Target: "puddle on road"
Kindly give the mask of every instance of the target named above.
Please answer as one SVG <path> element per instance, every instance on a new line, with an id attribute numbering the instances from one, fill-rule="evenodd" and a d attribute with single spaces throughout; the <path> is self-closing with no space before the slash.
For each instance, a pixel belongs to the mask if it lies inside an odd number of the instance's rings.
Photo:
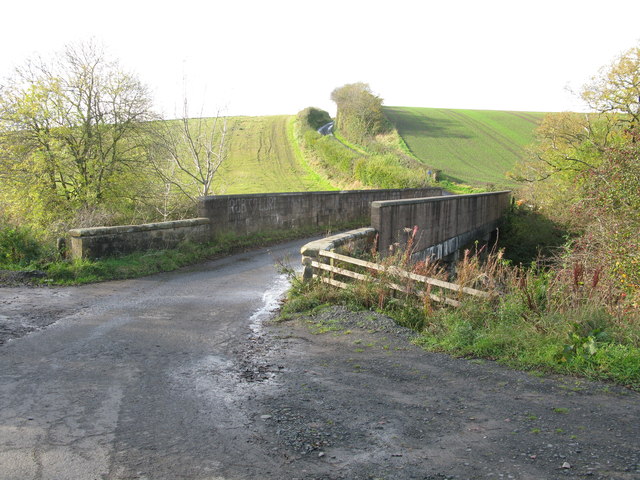
<path id="1" fill-rule="evenodd" d="M 262 295 L 262 305 L 249 317 L 250 334 L 238 347 L 233 356 L 219 355 L 209 355 L 194 362 L 184 365 L 173 373 L 173 381 L 180 386 L 180 391 L 190 391 L 216 405 L 231 418 L 240 416 L 246 421 L 246 416 L 235 410 L 245 399 L 260 392 L 265 394 L 278 386 L 273 382 L 276 372 L 280 371 L 280 367 L 270 364 L 267 358 L 270 346 L 265 340 L 262 323 L 267 320 L 280 305 L 280 301 L 290 286 L 287 275 L 279 275 Z"/>
<path id="2" fill-rule="evenodd" d="M 280 302 L 290 285 L 289 281 L 287 276 L 283 274 L 278 277 L 270 288 L 264 292 L 262 298 L 263 306 L 261 307 L 252 314 L 250 318 L 250 328 L 254 335 L 259 335 L 262 333 L 263 323 L 279 306 Z"/>

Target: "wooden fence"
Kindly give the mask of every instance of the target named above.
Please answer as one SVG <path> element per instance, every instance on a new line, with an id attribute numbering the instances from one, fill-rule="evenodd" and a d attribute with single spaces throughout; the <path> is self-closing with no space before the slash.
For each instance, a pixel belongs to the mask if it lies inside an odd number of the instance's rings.
<path id="1" fill-rule="evenodd" d="M 433 286 L 445 291 L 457 292 L 458 298 L 463 294 L 486 298 L 491 297 L 489 293 L 471 288 L 405 271 L 395 266 L 389 267 L 324 250 L 319 250 L 317 258 L 325 257 L 329 263 L 313 260 L 310 265 L 319 271 L 329 272 L 329 275 L 318 274 L 315 269 L 313 276 L 328 284 L 341 288 L 348 288 L 348 283 L 335 279 L 335 275 L 363 281 L 377 282 L 381 280 L 349 268 L 350 266 L 364 267 L 365 271 L 373 271 L 388 274 L 393 277 L 402 278 L 426 285 L 424 289 L 413 289 L 410 285 L 402 286 L 392 281 L 387 282 L 386 286 L 394 290 L 404 293 L 414 294 L 422 297 L 428 295 L 431 300 L 456 307 L 461 305 L 460 301 L 445 296 L 432 293 L 427 285 Z M 336 261 L 340 262 L 340 267 L 335 265 Z"/>

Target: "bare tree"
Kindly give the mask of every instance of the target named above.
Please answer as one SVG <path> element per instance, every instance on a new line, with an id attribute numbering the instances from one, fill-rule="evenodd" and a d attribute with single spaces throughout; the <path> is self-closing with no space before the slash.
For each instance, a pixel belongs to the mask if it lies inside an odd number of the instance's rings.
<path id="1" fill-rule="evenodd" d="M 230 134 L 229 119 L 218 112 L 217 116 L 206 118 L 189 118 L 188 103 L 185 98 L 183 105 L 183 113 L 181 119 L 170 121 L 156 122 L 152 136 L 153 144 L 150 150 L 150 159 L 156 171 L 165 183 L 175 186 L 187 197 L 195 203 L 198 197 L 212 194 L 212 183 L 219 169 L 228 156 L 228 142 Z"/>

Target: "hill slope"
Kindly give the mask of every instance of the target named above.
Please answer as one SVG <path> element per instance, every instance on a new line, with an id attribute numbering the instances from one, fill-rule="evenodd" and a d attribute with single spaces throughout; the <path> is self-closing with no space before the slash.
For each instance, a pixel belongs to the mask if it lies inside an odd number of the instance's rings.
<path id="1" fill-rule="evenodd" d="M 490 183 L 502 186 L 509 186 L 513 184 L 505 175 L 524 154 L 524 147 L 533 142 L 534 131 L 545 113 L 477 110 L 463 110 L 405 107 L 384 107 L 385 114 L 394 125 L 413 154 L 430 167 L 441 170 L 444 176 L 452 180 L 471 184 Z"/>
<path id="2" fill-rule="evenodd" d="M 233 132 L 229 144 L 229 158 L 224 162 L 214 183 L 215 193 L 229 194 L 329 190 L 336 189 L 333 185 L 312 170 L 306 163 L 297 149 L 292 132 L 294 116 L 280 115 L 276 116 L 246 117 L 231 117 L 230 126 Z"/>

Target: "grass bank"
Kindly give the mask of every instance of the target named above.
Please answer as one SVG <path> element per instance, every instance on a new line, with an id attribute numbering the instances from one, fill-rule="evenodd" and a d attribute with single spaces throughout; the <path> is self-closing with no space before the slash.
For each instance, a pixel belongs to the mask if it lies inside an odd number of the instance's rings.
<path id="1" fill-rule="evenodd" d="M 389 316 L 399 324 L 417 331 L 416 343 L 431 351 L 445 352 L 456 356 L 489 359 L 516 368 L 538 372 L 568 374 L 609 381 L 640 391 L 640 308 L 619 291 L 612 279 L 605 277 L 600 270 L 589 270 L 583 265 L 575 263 L 563 265 L 560 258 L 553 268 L 535 262 L 526 266 L 516 265 L 505 259 L 503 251 L 467 251 L 455 268 L 455 274 L 435 263 L 409 264 L 405 251 L 383 259 L 369 253 L 371 258 L 388 266 L 399 267 L 418 274 L 453 282 L 490 293 L 490 298 L 456 297 L 463 304 L 458 308 L 445 307 L 428 297 L 396 292 L 389 285 L 401 285 L 406 292 L 419 291 L 416 284 L 399 275 L 376 275 L 374 281 L 353 281 L 345 291 L 317 281 L 305 283 L 295 279 L 287 302 L 281 311 L 284 318 L 301 312 L 309 313 L 333 304 L 345 305 L 350 308 L 374 310 Z M 433 293 L 430 286 L 421 292 Z M 519 222 L 524 217 L 514 215 Z M 373 272 L 362 272 L 371 277 Z"/>
<path id="2" fill-rule="evenodd" d="M 230 138 L 228 158 L 222 165 L 213 183 L 215 193 L 232 194 L 332 190 L 336 188 L 326 179 L 316 173 L 301 154 L 293 138 L 292 124 L 294 117 L 286 115 L 276 116 L 244 117 L 230 117 L 230 129 L 232 133 Z"/>
<path id="3" fill-rule="evenodd" d="M 429 168 L 407 155 L 394 145 L 388 145 L 380 138 L 373 139 L 366 145 L 350 143 L 337 132 L 333 135 L 324 136 L 318 133 L 316 118 L 320 112 L 325 114 L 323 120 L 329 120 L 328 114 L 317 109 L 309 108 L 298 113 L 297 118 L 296 138 L 305 157 L 311 161 L 315 169 L 324 172 L 329 179 L 343 188 L 420 188 L 434 183 L 428 175 Z"/>

